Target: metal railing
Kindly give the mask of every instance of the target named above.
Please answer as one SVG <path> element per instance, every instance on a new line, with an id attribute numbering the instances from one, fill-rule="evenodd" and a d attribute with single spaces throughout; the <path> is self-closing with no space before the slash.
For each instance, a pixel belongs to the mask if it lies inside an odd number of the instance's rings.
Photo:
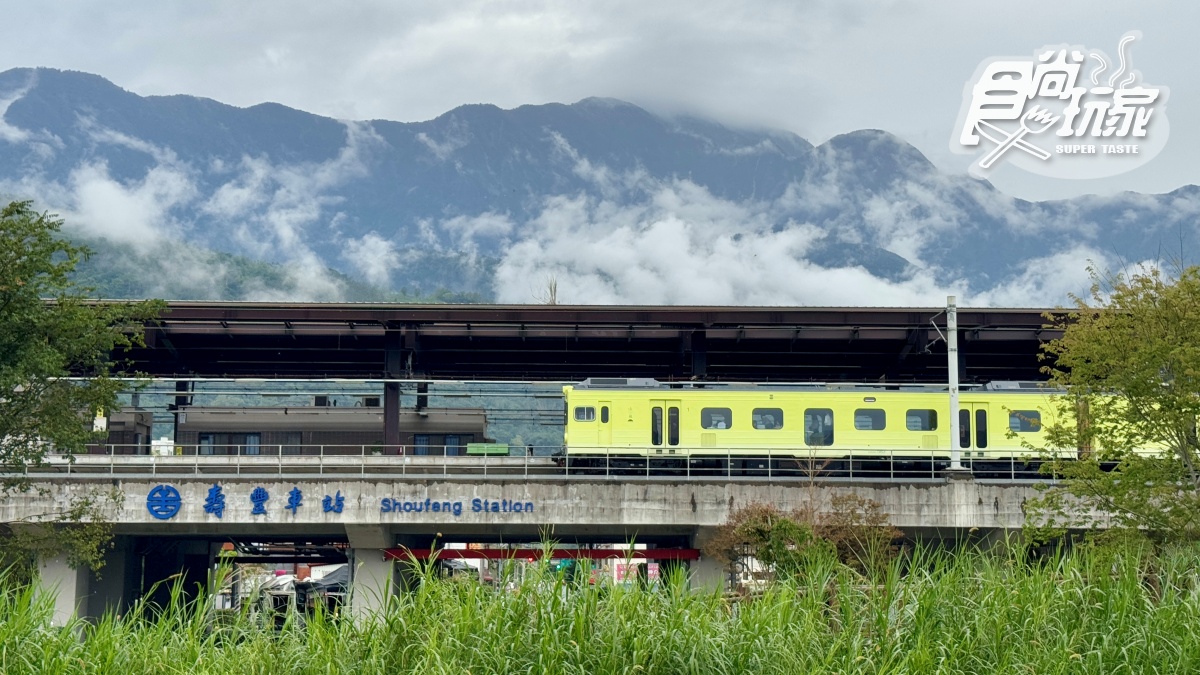
<path id="1" fill-rule="evenodd" d="M 894 482 L 924 482 L 945 480 L 950 455 L 924 455 L 892 450 L 829 451 L 821 447 L 790 451 L 773 448 L 719 452 L 710 448 L 665 452 L 660 448 L 597 449 L 564 453 L 560 447 L 513 448 L 509 454 L 445 454 L 462 450 L 458 446 L 420 448 L 429 454 L 414 454 L 419 450 L 410 446 L 390 451 L 377 445 L 311 445 L 171 446 L 168 453 L 147 455 L 145 446 L 94 445 L 90 454 L 50 455 L 42 464 L 12 468 L 3 473 L 33 478 L 128 479 L 144 478 L 289 477 L 332 477 L 348 479 L 408 479 L 505 477 L 542 480 L 655 478 L 701 481 L 758 480 L 786 482 L 844 480 Z M 1016 456 L 963 459 L 964 467 L 980 480 L 1049 480 L 1039 473 L 1037 459 Z"/>

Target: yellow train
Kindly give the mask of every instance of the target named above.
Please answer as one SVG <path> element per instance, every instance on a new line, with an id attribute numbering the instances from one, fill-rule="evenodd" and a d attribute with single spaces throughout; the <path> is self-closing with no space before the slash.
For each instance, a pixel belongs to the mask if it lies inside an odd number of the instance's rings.
<path id="1" fill-rule="evenodd" d="M 948 465 L 951 455 L 948 393 L 945 387 L 861 385 L 779 386 L 668 385 L 649 379 L 595 378 L 564 388 L 566 409 L 565 454 L 570 467 L 714 470 L 811 470 L 813 466 L 863 472 L 904 470 L 931 471 Z M 1044 426 L 1051 422 L 1054 411 L 1049 393 L 1034 384 L 1013 382 L 963 391 L 960 396 L 958 449 L 964 462 L 974 467 L 1013 468 L 1035 454 L 1029 449 L 1045 447 Z"/>

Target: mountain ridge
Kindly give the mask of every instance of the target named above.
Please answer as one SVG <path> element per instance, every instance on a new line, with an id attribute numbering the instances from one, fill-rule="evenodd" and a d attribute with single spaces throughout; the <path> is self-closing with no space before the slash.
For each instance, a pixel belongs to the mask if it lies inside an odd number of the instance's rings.
<path id="1" fill-rule="evenodd" d="M 441 290 L 506 301 L 532 297 L 547 278 L 557 279 L 568 300 L 770 304 L 843 304 L 856 298 L 904 304 L 951 290 L 991 303 L 1059 294 L 1078 289 L 1087 260 L 1152 259 L 1166 242 L 1192 236 L 1200 209 L 1200 189 L 1189 185 L 1163 195 L 1126 194 L 1031 203 L 1002 194 L 987 182 L 941 172 L 918 149 L 884 130 L 868 129 L 839 134 L 816 146 L 786 129 L 742 129 L 694 116 L 663 117 L 622 100 L 601 98 L 503 109 L 487 103 L 467 104 L 422 122 L 342 121 L 267 102 L 243 108 L 188 94 L 140 97 L 95 74 L 50 69 L 11 69 L 0 74 L 0 191 L 62 212 L 82 236 L 104 236 L 144 256 L 157 245 L 182 244 L 282 265 L 302 280 L 334 282 L 329 269 L 378 287 L 429 293 Z M 297 283 L 298 294 L 326 298 L 326 290 Z"/>

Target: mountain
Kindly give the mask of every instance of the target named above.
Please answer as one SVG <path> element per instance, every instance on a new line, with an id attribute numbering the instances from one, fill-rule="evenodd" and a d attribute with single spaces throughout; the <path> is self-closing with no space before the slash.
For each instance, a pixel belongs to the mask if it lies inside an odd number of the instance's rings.
<path id="1" fill-rule="evenodd" d="M 696 117 L 662 117 L 620 100 L 595 98 L 505 110 L 489 105 L 465 105 L 426 122 L 339 121 L 268 103 L 243 109 L 192 96 L 139 97 L 95 75 L 46 69 L 15 69 L 0 73 L 0 196 L 28 199 L 62 214 L 78 239 L 105 243 L 104 269 L 136 270 L 170 284 L 111 282 L 116 291 L 192 297 L 281 299 L 385 299 L 391 293 L 527 302 L 542 299 L 553 281 L 560 302 L 722 304 L 940 304 L 948 290 L 976 304 L 1035 305 L 1060 302 L 1086 282 L 1086 260 L 1103 267 L 1186 254 L 1200 214 L 1200 188 L 1190 185 L 1165 195 L 1128 194 L 1037 203 L 1014 199 L 971 177 L 943 174 L 912 146 L 885 131 L 863 130 L 838 136 L 816 146 L 787 131 L 733 128 Z"/>
<path id="2" fill-rule="evenodd" d="M 406 288 L 390 289 L 372 285 L 331 269 L 324 270 L 322 284 L 315 289 L 306 287 L 304 277 L 291 272 L 286 265 L 266 262 L 177 242 L 164 243 L 145 255 L 104 238 L 76 234 L 73 243 L 87 247 L 90 254 L 76 267 L 75 281 L 82 287 L 94 289 L 96 296 L 106 298 L 138 298 L 157 297 L 178 300 L 234 299 L 260 301 L 288 301 L 300 298 L 317 301 L 468 304 L 486 302 L 486 298 L 479 294 L 442 288 L 432 292 L 417 292 Z"/>

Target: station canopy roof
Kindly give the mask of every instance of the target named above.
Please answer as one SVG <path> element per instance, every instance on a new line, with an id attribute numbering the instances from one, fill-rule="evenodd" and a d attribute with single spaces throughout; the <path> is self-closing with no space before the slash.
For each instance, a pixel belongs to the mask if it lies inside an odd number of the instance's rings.
<path id="1" fill-rule="evenodd" d="M 572 381 L 595 377 L 648 377 L 666 381 L 809 382 L 818 381 L 891 382 L 946 382 L 945 308 L 875 308 L 380 304 L 171 302 L 160 323 L 147 331 L 147 346 L 126 354 L 131 370 L 162 378 L 301 378 Z M 961 380 L 965 382 L 1044 379 L 1038 357 L 1043 342 L 1059 335 L 1045 327 L 1044 309 L 958 309 Z"/>

